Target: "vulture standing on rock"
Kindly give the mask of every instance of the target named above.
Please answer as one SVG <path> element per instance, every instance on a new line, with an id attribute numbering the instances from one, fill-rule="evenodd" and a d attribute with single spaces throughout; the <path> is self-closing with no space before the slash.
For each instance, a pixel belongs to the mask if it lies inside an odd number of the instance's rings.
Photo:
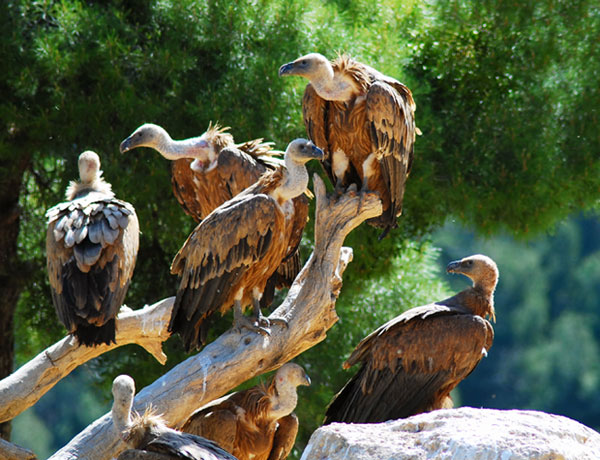
<path id="1" fill-rule="evenodd" d="M 463 274 L 472 280 L 473 286 L 443 301 L 411 309 L 381 326 L 361 341 L 342 367 L 347 368 L 361 362 L 361 368 L 334 398 L 327 409 L 324 424 L 335 422 L 356 423 L 374 423 L 401 418 L 436 409 L 453 407 L 449 392 L 470 374 L 491 347 L 493 340 L 493 327 L 485 318 L 490 317 L 495 320 L 493 297 L 498 277 L 498 269 L 493 260 L 483 255 L 475 255 L 450 263 L 447 267 L 447 272 Z"/>
<path id="2" fill-rule="evenodd" d="M 353 184 L 365 191 L 374 191 L 378 193 L 383 205 L 383 215 L 368 221 L 372 226 L 384 229 L 380 239 L 397 226 L 397 217 L 401 214 L 405 185 L 413 160 L 413 146 L 418 130 L 415 126 L 414 113 L 416 107 L 410 90 L 400 82 L 346 56 L 340 56 L 332 62 L 317 53 L 311 53 L 279 68 L 279 76 L 297 75 L 309 79 L 303 98 L 303 117 L 309 138 L 324 151 L 324 169 L 338 191 Z"/>
<path id="3" fill-rule="evenodd" d="M 114 400 L 111 412 L 114 426 L 120 437 L 130 448 L 151 453 L 165 454 L 167 458 L 193 460 L 238 460 L 234 456 L 224 450 L 214 442 L 201 437 L 186 433 L 179 432 L 168 427 L 159 415 L 155 414 L 151 409 L 147 408 L 144 414 L 131 413 L 135 389 L 135 385 L 133 379 L 127 375 L 120 375 L 114 379 L 112 389 Z M 132 451 L 124 451 L 119 458 L 140 458 L 141 455 L 129 455 Z"/>
<path id="4" fill-rule="evenodd" d="M 271 144 L 258 139 L 236 144 L 227 127 L 222 128 L 217 124 L 210 124 L 206 132 L 200 136 L 183 140 L 173 140 L 163 127 L 153 124 L 143 124 L 121 143 L 119 150 L 123 153 L 138 147 L 147 147 L 155 149 L 164 157 L 172 161 L 172 186 L 174 194 L 186 213 L 199 222 L 206 217 L 216 208 L 256 182 L 262 174 L 283 164 L 281 160 L 274 156 L 282 153 L 271 149 Z M 304 227 L 308 217 L 308 198 L 304 193 L 293 199 L 295 221 L 289 252 L 269 281 L 261 302 L 263 308 L 271 304 L 275 288 L 289 287 L 301 268 L 299 248 Z"/>
<path id="5" fill-rule="evenodd" d="M 205 343 L 209 318 L 218 311 L 224 313 L 234 306 L 234 327 L 244 327 L 267 335 L 269 322 L 261 313 L 259 303 L 267 282 L 290 251 L 294 238 L 295 213 L 292 199 L 304 193 L 308 184 L 308 174 L 304 164 L 312 159 L 322 159 L 323 152 L 306 139 L 296 139 L 289 144 L 285 154 L 285 166 L 266 173 L 255 184 L 211 212 L 194 230 L 175 257 L 171 267 L 171 273 L 178 275 L 180 282 L 168 331 L 180 334 L 188 351 Z M 243 308 L 251 303 L 254 310 L 254 322 L 243 316 Z"/>
<path id="6" fill-rule="evenodd" d="M 310 379 L 298 364 L 288 363 L 279 368 L 269 386 L 262 384 L 243 391 L 233 393 L 212 402 L 198 409 L 182 427 L 182 431 L 202 436 L 217 442 L 221 447 L 235 455 L 240 460 L 281 460 L 286 459 L 293 447 L 298 429 L 298 420 L 293 411 L 297 404 L 297 385 L 310 385 Z"/>
<path id="7" fill-rule="evenodd" d="M 110 185 L 101 176 L 99 155 L 91 151 L 85 151 L 79 157 L 80 182 L 71 182 L 66 193 L 66 201 L 47 210 L 48 227 L 46 240 L 47 266 L 53 301 L 59 318 L 69 332 L 77 338 L 80 344 L 91 346 L 103 343 L 108 344 L 115 342 L 115 319 L 125 297 L 134 269 L 139 243 L 139 225 L 134 209 L 129 203 L 116 199 Z"/>

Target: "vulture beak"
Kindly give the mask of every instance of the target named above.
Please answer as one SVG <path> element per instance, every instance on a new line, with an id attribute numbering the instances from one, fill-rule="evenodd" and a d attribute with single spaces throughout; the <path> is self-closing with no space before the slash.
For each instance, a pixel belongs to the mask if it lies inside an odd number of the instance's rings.
<path id="1" fill-rule="evenodd" d="M 131 149 L 130 145 L 131 143 L 131 137 L 129 137 L 123 141 L 122 142 L 120 145 L 120 151 L 122 155 Z"/>
<path id="2" fill-rule="evenodd" d="M 310 147 L 312 147 L 312 154 L 313 158 L 322 161 L 324 157 L 324 152 L 319 148 L 315 145 L 314 144 Z"/>
<path id="3" fill-rule="evenodd" d="M 303 382 L 302 380 L 301 385 L 303 385 L 310 386 L 311 382 L 311 380 L 309 376 L 308 376 L 305 372 L 303 376 Z"/>
<path id="4" fill-rule="evenodd" d="M 294 72 L 294 62 L 290 62 L 290 63 L 285 64 L 280 67 L 278 75 L 281 77 L 282 76 L 290 75 L 294 75 L 293 70 Z"/>
<path id="5" fill-rule="evenodd" d="M 456 260 L 449 263 L 446 268 L 447 273 L 460 273 L 461 262 L 460 260 Z"/>

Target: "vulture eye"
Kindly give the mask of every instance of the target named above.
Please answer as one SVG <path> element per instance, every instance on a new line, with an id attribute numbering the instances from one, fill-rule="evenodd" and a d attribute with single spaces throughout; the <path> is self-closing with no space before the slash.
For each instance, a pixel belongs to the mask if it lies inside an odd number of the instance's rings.
<path id="1" fill-rule="evenodd" d="M 471 266 L 473 265 L 473 261 L 472 260 L 468 260 L 467 262 L 466 260 L 466 264 L 467 266 Z"/>
<path id="2" fill-rule="evenodd" d="M 306 60 L 303 60 L 299 63 L 302 65 L 306 65 L 307 61 L 306 63 Z"/>

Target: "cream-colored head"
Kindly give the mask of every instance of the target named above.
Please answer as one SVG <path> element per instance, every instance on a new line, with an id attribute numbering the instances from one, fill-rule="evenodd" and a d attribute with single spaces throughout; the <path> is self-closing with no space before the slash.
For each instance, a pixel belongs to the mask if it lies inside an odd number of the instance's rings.
<path id="1" fill-rule="evenodd" d="M 318 53 L 310 53 L 280 67 L 279 72 L 279 76 L 300 76 L 306 78 L 310 81 L 317 81 L 327 79 L 331 80 L 334 76 L 334 72 L 330 61 L 324 56 Z"/>
<path id="2" fill-rule="evenodd" d="M 311 380 L 302 367 L 297 364 L 293 363 L 286 363 L 276 372 L 275 377 L 277 386 L 284 385 L 291 385 L 295 387 L 302 385 L 308 386 L 311 384 Z"/>
<path id="3" fill-rule="evenodd" d="M 85 151 L 80 154 L 78 161 L 78 167 L 79 171 L 80 181 L 85 184 L 92 183 L 101 176 L 102 172 L 100 169 L 100 160 L 99 155 L 92 151 Z"/>
<path id="4" fill-rule="evenodd" d="M 490 258 L 481 254 L 476 254 L 459 260 L 450 262 L 447 266 L 447 273 L 453 273 L 462 274 L 470 278 L 473 282 L 473 287 L 479 287 L 489 291 L 493 292 L 498 281 L 499 273 L 496 263 Z"/>

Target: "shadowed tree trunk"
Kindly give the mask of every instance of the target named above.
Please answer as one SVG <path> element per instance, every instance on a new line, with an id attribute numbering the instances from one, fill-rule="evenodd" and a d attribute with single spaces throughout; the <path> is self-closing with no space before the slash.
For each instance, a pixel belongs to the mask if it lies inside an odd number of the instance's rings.
<path id="1" fill-rule="evenodd" d="M 20 211 L 19 204 L 19 197 L 22 186 L 24 172 L 29 167 L 30 157 L 26 155 L 11 155 L 5 154 L 1 160 L 0 169 L 0 379 L 11 374 L 14 364 L 14 329 L 13 320 L 15 307 L 24 285 L 24 276 L 18 276 L 23 273 L 20 261 L 17 254 L 17 240 L 19 232 Z M 11 428 L 10 422 L 0 423 L 0 437 L 9 440 Z"/>

